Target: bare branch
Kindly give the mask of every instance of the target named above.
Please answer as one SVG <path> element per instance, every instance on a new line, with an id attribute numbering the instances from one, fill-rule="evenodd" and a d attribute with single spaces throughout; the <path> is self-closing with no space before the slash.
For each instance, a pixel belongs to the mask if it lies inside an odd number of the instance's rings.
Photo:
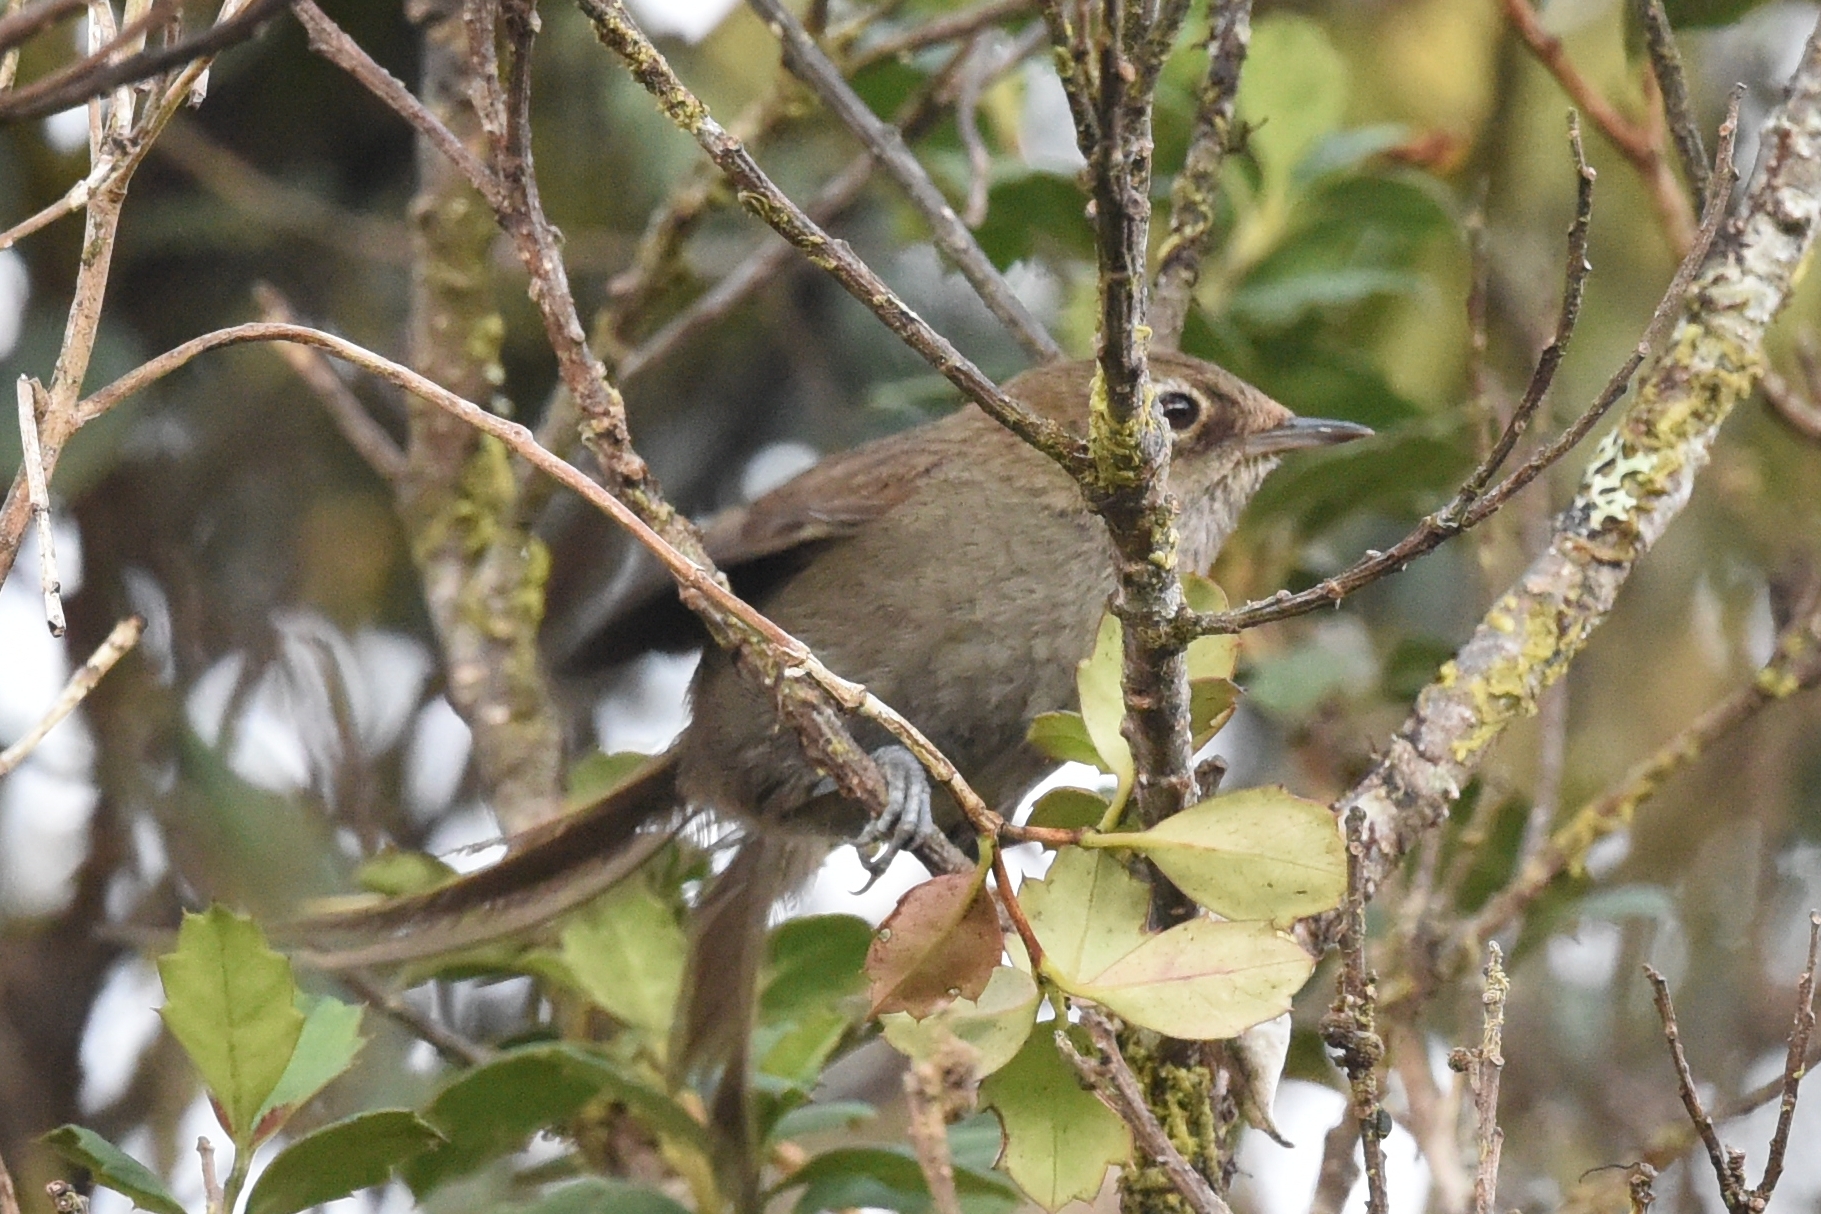
<path id="1" fill-rule="evenodd" d="M 636 80 L 657 98 L 666 114 L 693 137 L 736 186 L 743 204 L 775 229 L 877 315 L 883 323 L 997 421 L 1077 474 L 1087 466 L 1081 442 L 1058 423 L 1036 415 L 1008 397 L 942 336 L 919 317 L 842 241 L 831 238 L 767 177 L 743 147 L 710 116 L 705 106 L 688 90 L 626 12 L 622 0 L 578 0 L 603 43 L 626 61 Z"/>
<path id="2" fill-rule="evenodd" d="M 1562 46 L 1561 40 L 1547 31 L 1530 0 L 1500 0 L 1508 21 L 1539 61 L 1614 148 L 1630 162 L 1644 182 L 1672 248 L 1681 256 L 1692 246 L 1696 224 L 1690 203 L 1676 182 L 1662 149 L 1660 129 L 1653 131 L 1628 119 L 1581 74 Z"/>
<path id="3" fill-rule="evenodd" d="M 1502 966 L 1502 953 L 1496 942 L 1490 945 L 1484 976 L 1482 1041 L 1478 1049 L 1453 1051 L 1449 1066 L 1466 1073 L 1475 1101 L 1475 1120 L 1478 1160 L 1474 1188 L 1474 1214 L 1496 1214 L 1496 1194 L 1503 1134 L 1497 1123 L 1499 1087 L 1504 1060 L 1502 1053 L 1502 1034 L 1509 983 Z"/>
<path id="4" fill-rule="evenodd" d="M 1753 1192 L 1756 1208 L 1761 1210 L 1767 1205 L 1782 1174 L 1800 1086 L 1807 1071 L 1808 1045 L 1816 1027 L 1815 1000 L 1817 966 L 1821 951 L 1821 912 L 1811 911 L 1809 917 L 1809 940 L 1805 966 L 1797 983 L 1796 1004 L 1781 1083 L 1778 1121 L 1769 1144 L 1766 1166 L 1760 1183 Z"/>
<path id="5" fill-rule="evenodd" d="M 379 424 L 322 355 L 289 343 L 277 343 L 277 353 L 312 390 L 340 432 L 359 455 L 388 484 L 396 485 L 406 471 L 406 456 L 383 426 Z M 265 321 L 284 324 L 297 323 L 289 302 L 272 286 L 260 282 L 253 289 Z"/>
<path id="6" fill-rule="evenodd" d="M 873 155 L 880 166 L 894 179 L 929 225 L 936 246 L 963 275 L 986 306 L 1036 361 L 1050 361 L 1063 357 L 1061 348 L 1017 297 L 904 142 L 899 131 L 878 118 L 841 75 L 780 0 L 749 0 L 749 5 L 780 39 L 786 68 L 812 90 Z"/>
<path id="7" fill-rule="evenodd" d="M 12 49 L 54 24 L 74 16 L 84 9 L 87 0 L 42 0 L 39 4 L 7 13 L 0 21 L 0 49 Z"/>
<path id="8" fill-rule="evenodd" d="M 1184 615 L 1176 627 L 1194 634 L 1236 632 L 1335 605 L 1345 597 L 1389 574 L 1401 571 L 1409 562 L 1490 517 L 1587 437 L 1629 388 L 1633 377 L 1685 309 L 1689 289 L 1724 219 L 1727 192 L 1716 185 L 1695 243 L 1678 268 L 1637 345 L 1592 402 L 1573 423 L 1487 492 L 1470 492 L 1472 485 L 1490 478 L 1492 454 L 1510 446 L 1501 440 L 1449 503 L 1420 521 L 1410 533 L 1387 551 L 1371 551 L 1348 568 L 1297 594 L 1281 593 L 1223 613 Z M 1731 152 L 1736 120 L 1724 125 L 1714 176 L 1716 184 L 1732 181 Z M 1531 387 L 1540 402 L 1548 383 L 1538 391 L 1534 375 Z M 1562 315 L 1568 316 L 1567 295 L 1580 289 L 1570 282 Z"/>
<path id="9" fill-rule="evenodd" d="M 1637 9 L 1653 71 L 1662 94 L 1665 117 L 1697 209 L 1705 209 L 1710 185 L 1708 161 L 1699 128 L 1694 117 L 1675 36 L 1661 0 L 1637 0 Z"/>
<path id="10" fill-rule="evenodd" d="M 1153 346 L 1169 349 L 1178 347 L 1205 255 L 1213 235 L 1218 179 L 1226 155 L 1235 143 L 1234 123 L 1238 81 L 1250 40 L 1252 0 L 1220 0 L 1210 7 L 1207 71 L 1198 91 L 1197 110 L 1183 167 L 1172 182 L 1170 228 L 1159 253 L 1159 266 L 1148 320 L 1153 332 Z"/>
<path id="11" fill-rule="evenodd" d="M 1098 1009 L 1080 1005 L 1081 1021 L 1099 1050 L 1099 1059 L 1087 1059 L 1077 1050 L 1064 1029 L 1055 1031 L 1056 1046 L 1077 1072 L 1132 1129 L 1141 1149 L 1162 1167 L 1190 1210 L 1200 1214 L 1232 1214 L 1229 1206 L 1178 1150 L 1148 1105 L 1138 1080 L 1121 1052 L 1114 1027 Z"/>
<path id="12" fill-rule="evenodd" d="M 66 630 L 50 515 L 50 505 L 43 458 L 39 438 L 38 414 L 46 403 L 44 390 L 36 381 L 22 374 L 17 381 L 18 421 L 21 435 L 22 465 L 26 479 L 28 498 L 39 544 L 41 589 L 46 621 L 53 637 L 61 637 Z"/>
<path id="13" fill-rule="evenodd" d="M 183 42 L 142 52 L 108 64 L 106 53 L 94 55 L 49 78 L 0 96 L 0 122 L 46 116 L 96 98 L 121 85 L 145 80 L 178 65 L 190 65 L 255 36 L 286 0 L 252 0 L 242 11 Z"/>
<path id="14" fill-rule="evenodd" d="M 1696 1128 L 1707 1150 L 1727 1208 L 1735 1214 L 1746 1214 L 1747 1191 L 1743 1169 L 1743 1154 L 1728 1151 L 1719 1138 L 1713 1120 L 1705 1109 L 1696 1088 L 1696 1084 L 1682 1047 L 1680 1033 L 1666 979 L 1655 968 L 1645 965 L 1645 974 L 1653 989 L 1654 997 L 1677 1076 L 1678 1091 L 1690 1121 Z"/>
<path id="15" fill-rule="evenodd" d="M 73 711 L 116 663 L 137 644 L 143 633 L 145 621 L 135 614 L 121 620 L 97 649 L 71 677 L 44 716 L 28 731 L 0 754 L 0 777 L 14 771 L 53 728 Z"/>
<path id="16" fill-rule="evenodd" d="M 886 59 L 904 56 L 933 45 L 968 38 L 985 29 L 1035 11 L 1037 6 L 1034 0 L 989 0 L 975 9 L 935 18 L 921 25 L 878 41 L 852 57 L 846 66 L 849 76 Z"/>
<path id="17" fill-rule="evenodd" d="M 293 12 L 306 31 L 311 49 L 349 74 L 367 90 L 405 120 L 457 166 L 473 187 L 497 210 L 502 204 L 500 182 L 486 166 L 393 75 L 378 64 L 311 0 L 290 0 Z"/>
<path id="18" fill-rule="evenodd" d="M 1380 1102 L 1377 1073 L 1385 1048 L 1376 1028 L 1376 980 L 1366 963 L 1365 905 L 1370 892 L 1366 884 L 1364 846 L 1360 838 L 1365 815 L 1355 807 L 1345 819 L 1348 842 L 1348 892 L 1340 914 L 1342 922 L 1339 944 L 1342 959 L 1335 1001 L 1320 1023 L 1323 1039 L 1348 1077 L 1351 1094 L 1351 1113 L 1357 1125 L 1368 1188 L 1366 1214 L 1385 1214 L 1389 1210 L 1383 1143 L 1391 1128 L 1391 1118 Z"/>

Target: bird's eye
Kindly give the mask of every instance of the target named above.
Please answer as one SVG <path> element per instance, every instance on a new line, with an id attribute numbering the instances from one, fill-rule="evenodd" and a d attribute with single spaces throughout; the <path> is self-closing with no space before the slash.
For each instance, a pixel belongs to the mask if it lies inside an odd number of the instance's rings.
<path id="1" fill-rule="evenodd" d="M 1174 432 L 1181 433 L 1192 429 L 1202 416 L 1202 403 L 1196 396 L 1181 390 L 1162 391 L 1158 397 L 1158 405 L 1165 420 Z"/>

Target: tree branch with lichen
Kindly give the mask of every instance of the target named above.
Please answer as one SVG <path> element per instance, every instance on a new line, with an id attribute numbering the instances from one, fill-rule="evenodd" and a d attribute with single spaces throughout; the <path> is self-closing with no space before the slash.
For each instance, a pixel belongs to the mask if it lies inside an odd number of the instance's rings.
<path id="1" fill-rule="evenodd" d="M 1419 697 L 1412 713 L 1366 778 L 1338 802 L 1338 811 L 1363 810 L 1368 883 L 1376 887 L 1422 835 L 1439 826 L 1469 778 L 1510 724 L 1534 713 L 1540 693 L 1562 676 L 1607 614 L 1628 576 L 1685 507 L 1722 422 L 1753 389 L 1762 367 L 1764 334 L 1787 300 L 1821 217 L 1821 42 L 1811 38 L 1782 105 L 1764 126 L 1759 163 L 1743 207 L 1710 250 L 1690 292 L 1690 305 L 1616 426 L 1596 448 L 1571 505 L 1556 519 L 1548 546 L 1488 612 L 1472 636 Z M 1331 917 L 1315 926 L 1316 939 L 1331 940 L 1340 923 Z"/>

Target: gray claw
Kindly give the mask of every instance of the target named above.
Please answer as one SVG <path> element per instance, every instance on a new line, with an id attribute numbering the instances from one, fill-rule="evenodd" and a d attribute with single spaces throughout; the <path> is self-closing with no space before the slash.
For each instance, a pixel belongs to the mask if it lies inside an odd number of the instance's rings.
<path id="1" fill-rule="evenodd" d="M 870 888 L 889 867 L 899 853 L 929 835 L 937 833 L 932 814 L 929 784 L 922 766 L 908 750 L 896 744 L 873 751 L 871 755 L 886 782 L 888 804 L 884 812 L 872 821 L 854 842 L 870 878 L 860 892 Z M 869 856 L 865 850 L 876 845 L 878 849 Z"/>

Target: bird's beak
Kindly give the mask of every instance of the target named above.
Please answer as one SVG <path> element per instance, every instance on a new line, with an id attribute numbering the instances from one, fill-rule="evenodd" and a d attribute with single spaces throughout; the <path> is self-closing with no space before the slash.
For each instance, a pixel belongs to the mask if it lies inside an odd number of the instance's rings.
<path id="1" fill-rule="evenodd" d="M 1374 432 L 1366 426 L 1339 420 L 1298 417 L 1276 427 L 1253 434 L 1243 440 L 1242 449 L 1246 456 L 1274 455 L 1289 451 L 1334 445 L 1372 436 Z"/>

